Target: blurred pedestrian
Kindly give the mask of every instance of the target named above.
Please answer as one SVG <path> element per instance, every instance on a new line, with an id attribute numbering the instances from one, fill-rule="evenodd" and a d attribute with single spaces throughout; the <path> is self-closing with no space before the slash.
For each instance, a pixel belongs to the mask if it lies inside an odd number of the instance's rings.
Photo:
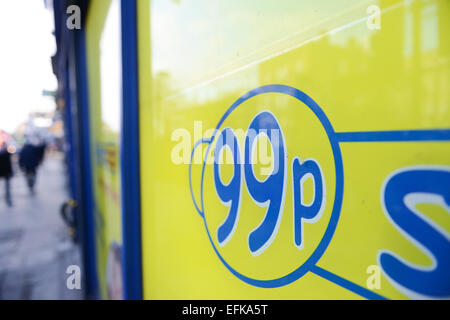
<path id="1" fill-rule="evenodd" d="M 6 189 L 5 194 L 6 202 L 8 206 L 12 206 L 11 194 L 10 189 L 10 179 L 13 175 L 12 167 L 11 162 L 11 156 L 7 149 L 7 147 L 6 143 L 3 143 L 0 147 L 0 178 L 4 178 L 5 180 L 5 187 Z"/>
<path id="2" fill-rule="evenodd" d="M 39 166 L 43 161 L 45 152 L 46 145 L 43 143 L 36 145 L 30 143 L 26 143 L 19 154 L 19 165 L 22 170 L 25 174 L 26 179 L 28 187 L 31 193 L 34 193 L 34 187 L 36 182 L 37 174 L 37 170 Z"/>

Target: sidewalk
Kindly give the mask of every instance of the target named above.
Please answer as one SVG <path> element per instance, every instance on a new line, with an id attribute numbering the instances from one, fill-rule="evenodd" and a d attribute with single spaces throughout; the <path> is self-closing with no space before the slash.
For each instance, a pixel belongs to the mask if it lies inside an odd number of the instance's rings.
<path id="1" fill-rule="evenodd" d="M 77 265 L 81 267 L 80 253 L 77 246 L 73 245 L 69 237 L 67 229 L 60 216 L 59 210 L 62 203 L 67 200 L 64 169 L 62 156 L 48 155 L 38 173 L 35 196 L 30 195 L 23 176 L 15 165 L 14 177 L 11 182 L 11 191 L 13 204 L 13 208 L 8 208 L 5 203 L 4 192 L 4 181 L 0 179 L 0 299 L 80 299 L 84 296 L 81 290 L 68 290 L 66 286 L 67 275 L 66 270 L 69 265 Z"/>

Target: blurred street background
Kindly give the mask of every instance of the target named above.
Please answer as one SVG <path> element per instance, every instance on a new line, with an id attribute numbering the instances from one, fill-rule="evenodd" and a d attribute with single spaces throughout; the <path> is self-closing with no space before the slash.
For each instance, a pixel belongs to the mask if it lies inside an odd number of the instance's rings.
<path id="1" fill-rule="evenodd" d="M 64 155 L 64 129 L 61 112 L 58 108 L 56 98 L 57 81 L 53 71 L 51 57 L 56 53 L 56 45 L 54 35 L 54 21 L 49 1 L 33 1 L 1 1 L 0 6 L 0 34 L 3 45 L 0 55 L 0 87 L 3 88 L 0 95 L 0 299 L 76 299 L 83 298 L 83 290 L 68 290 L 66 283 L 68 276 L 66 272 L 69 265 L 81 265 L 79 248 L 72 239 L 70 229 L 61 216 L 61 206 L 69 200 L 67 169 L 67 162 Z"/>
<path id="2" fill-rule="evenodd" d="M 31 197 L 25 179 L 22 174 L 18 173 L 18 168 L 14 165 L 17 172 L 11 182 L 12 207 L 8 207 L 3 198 L 0 204 L 0 299 L 77 299 L 82 297 L 81 290 L 68 290 L 66 284 L 67 275 L 66 270 L 69 265 L 80 265 L 80 256 L 78 248 L 72 243 L 64 223 L 59 214 L 59 207 L 67 198 L 62 155 L 56 151 L 48 154 L 38 174 L 36 193 Z"/>

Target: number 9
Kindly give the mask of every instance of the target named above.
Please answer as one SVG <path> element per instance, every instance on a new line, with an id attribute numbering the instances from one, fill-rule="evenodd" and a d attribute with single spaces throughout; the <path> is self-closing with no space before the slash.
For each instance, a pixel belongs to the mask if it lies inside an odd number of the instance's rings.
<path id="1" fill-rule="evenodd" d="M 231 128 L 225 128 L 221 133 L 216 144 L 214 152 L 214 176 L 215 188 L 218 195 L 223 204 L 230 207 L 227 217 L 223 223 L 218 227 L 217 234 L 219 245 L 224 246 L 230 239 L 233 235 L 238 221 L 241 199 L 241 187 L 242 183 L 241 170 L 241 161 L 238 142 L 236 136 Z M 231 180 L 227 185 L 223 184 L 220 175 L 219 167 L 222 151 L 226 148 L 230 149 L 233 156 L 234 170 L 233 176 Z"/>
<path id="2" fill-rule="evenodd" d="M 286 168 L 285 164 L 286 160 L 286 156 L 284 138 L 280 127 L 276 119 L 273 114 L 267 111 L 263 111 L 256 116 L 252 121 L 248 129 L 245 141 L 245 160 L 244 164 L 245 178 L 248 190 L 251 196 L 258 205 L 262 207 L 268 206 L 265 217 L 262 221 L 254 230 L 250 232 L 248 240 L 249 249 L 253 256 L 259 255 L 273 242 L 278 230 L 283 210 L 285 193 Z M 273 169 L 272 173 L 266 180 L 262 181 L 258 180 L 254 175 L 252 159 L 253 160 L 254 145 L 260 134 L 266 134 L 272 146 L 273 162 Z"/>

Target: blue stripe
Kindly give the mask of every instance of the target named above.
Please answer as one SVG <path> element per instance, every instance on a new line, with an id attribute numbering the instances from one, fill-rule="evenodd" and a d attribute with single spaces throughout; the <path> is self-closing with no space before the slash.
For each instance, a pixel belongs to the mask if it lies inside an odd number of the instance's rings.
<path id="1" fill-rule="evenodd" d="M 137 17 L 137 7 L 136 0 L 121 0 L 122 44 L 122 88 L 123 92 L 121 140 L 120 147 L 121 169 L 122 218 L 123 252 L 122 260 L 123 266 L 124 292 L 124 298 L 130 300 L 137 300 L 142 299 L 142 274 L 141 251 L 141 215 L 140 182 L 139 139 L 139 119 L 138 84 Z"/>
<path id="2" fill-rule="evenodd" d="M 434 130 L 408 130 L 388 131 L 384 131 L 350 132 L 337 132 L 336 134 L 338 142 L 389 142 L 412 141 L 450 141 L 450 129 L 436 129 Z"/>
<path id="3" fill-rule="evenodd" d="M 334 283 L 363 297 L 372 300 L 388 300 L 384 297 L 367 289 L 345 279 L 339 276 L 321 268 L 315 265 L 311 267 L 310 271 L 319 276 Z"/>
<path id="4" fill-rule="evenodd" d="M 89 98 L 87 67 L 85 29 L 83 28 L 75 33 L 75 46 L 76 78 L 78 110 L 78 114 L 80 142 L 80 162 L 82 178 L 81 195 L 82 201 L 83 223 L 83 245 L 84 265 L 86 277 L 86 293 L 89 298 L 98 298 L 98 282 L 96 262 L 95 233 L 94 232 L 95 227 L 94 216 L 94 205 L 92 184 L 92 173 L 90 147 Z"/>
<path id="5" fill-rule="evenodd" d="M 68 150 L 65 155 L 65 160 L 67 164 L 69 175 L 70 194 L 71 198 L 79 202 L 77 190 L 77 175 L 76 170 L 77 166 L 76 155 L 76 147 L 74 135 L 74 131 L 72 115 L 72 109 L 73 109 L 70 90 L 70 82 L 69 71 L 68 69 L 64 72 L 65 82 L 65 86 L 64 95 L 65 99 L 64 120 L 64 129 L 66 142 L 68 146 Z"/>

